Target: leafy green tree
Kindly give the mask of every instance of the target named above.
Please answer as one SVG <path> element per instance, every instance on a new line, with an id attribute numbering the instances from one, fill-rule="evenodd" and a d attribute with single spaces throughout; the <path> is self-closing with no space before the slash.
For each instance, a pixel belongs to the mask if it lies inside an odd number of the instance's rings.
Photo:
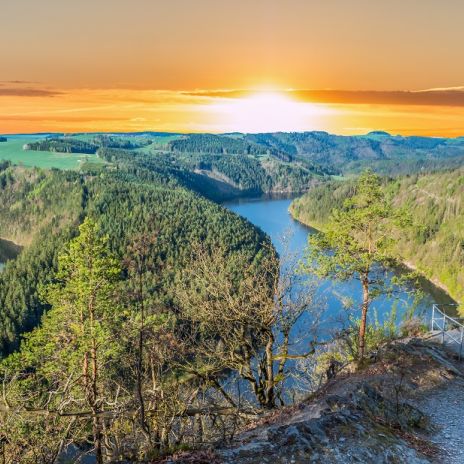
<path id="1" fill-rule="evenodd" d="M 52 307 L 43 318 L 41 326 L 28 335 L 21 351 L 7 361 L 6 368 L 20 374 L 21 381 L 16 386 L 15 401 L 18 406 L 17 418 L 25 417 L 32 428 L 37 428 L 42 416 L 48 416 L 56 423 L 53 428 L 57 440 L 48 445 L 55 448 L 54 456 L 58 456 L 71 434 L 82 429 L 74 439 L 78 442 L 85 441 L 87 425 L 90 426 L 97 464 L 103 463 L 103 418 L 106 406 L 114 402 L 110 396 L 113 390 L 109 387 L 115 366 L 111 361 L 116 357 L 118 348 L 116 330 L 120 325 L 121 315 L 115 300 L 115 291 L 120 272 L 118 264 L 109 251 L 107 237 L 101 236 L 95 222 L 86 218 L 79 228 L 79 236 L 71 241 L 68 250 L 59 256 L 58 270 L 55 282 L 44 289 L 44 296 Z M 78 418 L 83 426 L 75 426 Z M 15 436 L 14 442 L 21 441 Z"/>
<path id="2" fill-rule="evenodd" d="M 345 201 L 341 209 L 334 210 L 324 232 L 311 235 L 308 240 L 309 244 L 306 254 L 306 269 L 319 277 L 346 280 L 355 277 L 360 280 L 362 287 L 362 295 L 361 318 L 359 326 L 359 360 L 363 359 L 365 352 L 365 340 L 367 316 L 372 300 L 381 294 L 392 290 L 385 286 L 385 269 L 399 262 L 393 250 L 395 227 L 405 225 L 407 214 L 395 212 L 390 202 L 381 189 L 380 177 L 370 171 L 365 171 L 359 178 L 355 188 L 355 194 Z"/>
<path id="3" fill-rule="evenodd" d="M 102 426 L 99 414 L 103 405 L 100 378 L 101 372 L 113 350 L 112 332 L 111 328 L 118 316 L 114 303 L 114 289 L 121 270 L 116 261 L 110 254 L 106 237 L 99 236 L 97 224 L 87 217 L 79 229 L 80 235 L 70 243 L 69 251 L 60 256 L 57 278 L 59 282 L 55 285 L 49 287 L 47 298 L 56 314 L 63 317 L 62 323 L 68 325 L 72 343 L 58 343 L 58 351 L 68 362 L 68 370 L 81 369 L 83 389 L 86 401 L 92 412 L 92 430 L 97 462 L 103 462 L 102 453 Z"/>

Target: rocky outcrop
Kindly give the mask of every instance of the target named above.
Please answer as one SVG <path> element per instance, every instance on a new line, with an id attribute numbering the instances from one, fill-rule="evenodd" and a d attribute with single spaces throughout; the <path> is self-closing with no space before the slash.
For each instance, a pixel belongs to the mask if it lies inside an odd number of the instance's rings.
<path id="1" fill-rule="evenodd" d="M 346 369 L 304 402 L 263 417 L 257 426 L 238 435 L 233 442 L 215 449 L 207 457 L 191 453 L 164 462 L 217 464 L 301 464 L 305 463 L 326 464 L 370 463 L 381 464 L 420 464 L 442 462 L 443 456 L 447 456 L 447 462 L 462 462 L 449 460 L 449 452 L 434 439 L 438 425 L 434 417 L 426 413 L 430 408 L 423 407 L 435 401 L 442 401 L 440 393 L 451 385 L 463 383 L 462 366 L 449 353 L 431 340 L 409 339 L 387 344 L 377 353 L 373 362 L 361 370 Z"/>
<path id="2" fill-rule="evenodd" d="M 421 464 L 431 462 L 421 454 L 404 438 L 397 432 L 401 430 L 406 438 L 408 430 L 425 429 L 427 422 L 427 417 L 417 409 L 406 403 L 396 404 L 383 396 L 367 383 L 363 383 L 356 390 L 345 396 L 331 395 L 324 400 L 326 406 L 320 413 L 319 417 L 315 417 L 309 412 L 307 418 L 282 425 L 272 425 L 257 437 L 252 434 L 240 443 L 217 453 L 224 463 L 271 463 L 276 464 L 299 463 L 346 463 L 353 462 L 387 464 L 398 463 Z M 301 403 L 299 411 L 305 411 L 306 405 Z"/>

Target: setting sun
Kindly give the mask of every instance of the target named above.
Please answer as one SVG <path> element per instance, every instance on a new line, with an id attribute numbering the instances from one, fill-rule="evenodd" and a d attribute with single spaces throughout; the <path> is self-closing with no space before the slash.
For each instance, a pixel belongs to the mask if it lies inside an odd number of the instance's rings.
<path id="1" fill-rule="evenodd" d="M 207 110 L 214 114 L 217 121 L 228 131 L 239 131 L 251 133 L 281 131 L 298 131 L 314 129 L 316 118 L 327 111 L 320 105 L 297 101 L 285 94 L 277 91 L 259 91 L 249 96 L 233 99 L 223 98 L 209 106 Z"/>

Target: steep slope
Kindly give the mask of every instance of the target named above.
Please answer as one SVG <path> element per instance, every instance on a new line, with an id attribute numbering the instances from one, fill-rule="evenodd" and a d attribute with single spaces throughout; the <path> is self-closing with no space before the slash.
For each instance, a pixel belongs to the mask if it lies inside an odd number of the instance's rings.
<path id="1" fill-rule="evenodd" d="M 23 246 L 31 243 L 38 231 L 46 227 L 58 228 L 75 220 L 80 211 L 85 205 L 86 200 L 85 177 L 71 171 L 48 171 L 36 168 L 26 168 L 3 163 L 0 167 L 0 215 L 2 219 L 0 223 L 0 237 Z"/>
<path id="2" fill-rule="evenodd" d="M 214 200 L 219 201 L 239 196 L 258 196 L 266 193 L 281 192 L 305 192 L 315 183 L 323 179 L 324 173 L 313 169 L 301 163 L 287 163 L 275 158 L 263 159 L 241 154 L 168 153 L 162 152 L 143 153 L 125 150 L 119 150 L 104 148 L 99 150 L 99 155 L 104 159 L 116 165 L 120 165 L 136 169 L 147 170 L 165 179 L 183 186 Z"/>
<path id="3" fill-rule="evenodd" d="M 49 171 L 4 165 L 0 175 L 0 212 L 2 216 L 0 237 L 25 246 L 17 259 L 8 261 L 0 274 L 0 354 L 10 352 L 18 346 L 20 334 L 33 328 L 47 308 L 40 296 L 40 287 L 51 279 L 56 269 L 58 253 L 76 233 L 78 226 L 86 215 L 94 216 L 104 233 L 110 236 L 112 249 L 120 259 L 124 258 L 128 246 L 135 235 L 145 232 L 156 235 L 157 239 L 151 254 L 152 261 L 161 268 L 157 280 L 157 294 L 160 304 L 168 305 L 172 303 L 173 284 L 186 261 L 190 258 L 192 243 L 201 241 L 205 246 L 212 248 L 222 247 L 230 253 L 244 251 L 251 261 L 259 254 L 263 243 L 269 241 L 264 234 L 249 223 L 214 203 L 180 186 L 174 179 L 164 178 L 149 171 L 101 170 L 97 173 Z"/>
<path id="4" fill-rule="evenodd" d="M 397 250 L 407 261 L 436 283 L 444 287 L 458 301 L 464 302 L 464 169 L 460 169 L 427 175 L 415 175 L 388 181 L 383 188 L 392 198 L 395 207 L 407 207 L 411 214 L 415 225 L 399 241 L 396 246 Z M 290 210 L 292 215 L 301 222 L 319 229 L 323 229 L 331 211 L 341 206 L 344 200 L 351 195 L 354 185 L 350 182 L 332 182 L 314 189 L 292 203 Z"/>

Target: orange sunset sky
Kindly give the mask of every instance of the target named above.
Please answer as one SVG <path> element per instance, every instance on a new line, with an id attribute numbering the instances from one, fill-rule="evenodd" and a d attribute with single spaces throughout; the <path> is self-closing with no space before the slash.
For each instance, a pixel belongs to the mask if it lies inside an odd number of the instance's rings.
<path id="1" fill-rule="evenodd" d="M 323 130 L 343 134 L 354 134 L 377 130 L 406 134 L 455 136 L 464 135 L 464 2 L 460 0 L 354 0 L 267 0 L 168 0 L 1 0 L 0 55 L 0 133 L 100 131 L 141 131 L 145 130 L 195 132 Z"/>

